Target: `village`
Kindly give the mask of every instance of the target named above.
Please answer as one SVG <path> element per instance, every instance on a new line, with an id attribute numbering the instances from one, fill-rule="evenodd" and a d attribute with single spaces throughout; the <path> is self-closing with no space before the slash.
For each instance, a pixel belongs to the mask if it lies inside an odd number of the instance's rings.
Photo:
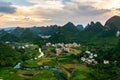
<path id="1" fill-rule="evenodd" d="M 70 52 L 70 48 L 75 47 L 81 47 L 81 45 L 74 42 L 75 43 L 70 43 L 66 44 L 62 43 L 50 44 L 52 43 L 46 43 L 46 47 L 54 47 L 56 51 L 57 54 L 59 54 L 66 51 L 66 52 Z"/>
<path id="2" fill-rule="evenodd" d="M 74 42 L 72 43 L 66 43 L 68 44 L 62 43 L 57 43 L 53 44 L 49 42 L 50 43 L 46 43 L 45 46 L 48 47 L 54 47 L 55 49 L 56 54 L 57 56 L 68 53 L 71 53 L 71 49 L 73 48 L 77 48 L 81 47 L 81 44 L 78 44 Z M 12 45 L 12 48 L 15 49 L 27 49 L 32 47 L 36 47 L 38 55 L 31 59 L 31 60 L 35 60 L 40 59 L 40 58 L 45 56 L 45 52 L 41 50 L 43 49 L 41 48 L 40 48 L 36 45 L 32 44 L 29 44 L 25 43 L 27 44 L 22 43 L 18 44 Z M 98 64 L 98 61 L 94 59 L 98 57 L 98 55 L 93 53 L 90 51 L 87 50 L 83 53 L 85 54 L 81 57 L 81 61 L 82 61 L 89 64 Z M 103 60 L 103 64 L 109 64 L 109 60 Z M 7 40 L 6 44 L 10 44 L 9 40 L 8 42 Z M 76 52 L 73 52 L 73 54 L 76 54 Z M 80 53 L 80 51 L 77 52 Z"/>
<path id="3" fill-rule="evenodd" d="M 98 57 L 98 55 L 93 53 L 90 51 L 85 51 L 84 56 L 83 54 L 83 58 L 82 56 L 81 59 L 82 61 L 87 63 L 90 64 L 98 64 L 98 61 L 94 59 Z M 109 60 L 103 60 L 103 64 L 109 64 Z"/>

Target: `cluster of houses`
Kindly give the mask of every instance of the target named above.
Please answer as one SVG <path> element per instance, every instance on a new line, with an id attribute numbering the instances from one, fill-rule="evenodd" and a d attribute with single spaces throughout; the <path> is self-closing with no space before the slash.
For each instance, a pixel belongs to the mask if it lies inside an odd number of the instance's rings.
<path id="1" fill-rule="evenodd" d="M 12 47 L 13 49 L 17 48 L 18 49 L 24 49 L 29 48 L 34 46 L 34 44 L 19 44 L 21 45 L 13 46 Z"/>
<path id="2" fill-rule="evenodd" d="M 109 64 L 109 61 L 108 60 L 104 60 L 103 63 L 105 64 Z"/>
<path id="3" fill-rule="evenodd" d="M 46 39 L 50 38 L 52 36 L 50 35 L 47 36 L 39 35 L 41 38 Z"/>
<path id="4" fill-rule="evenodd" d="M 59 54 L 66 51 L 67 52 L 71 51 L 69 49 L 69 48 L 74 47 L 80 47 L 81 45 L 74 42 L 75 43 L 70 43 L 66 44 L 62 43 L 50 44 L 52 43 L 46 43 L 46 46 L 49 47 L 55 47 L 56 53 Z"/>
<path id="5" fill-rule="evenodd" d="M 20 43 L 18 44 L 14 44 L 16 45 L 12 46 L 13 49 L 17 48 L 18 49 L 24 49 L 29 48 L 34 46 L 34 44 L 28 44 L 24 43 Z M 13 44 L 11 42 L 7 41 L 4 43 L 9 44 Z"/>
<path id="6" fill-rule="evenodd" d="M 93 54 L 93 53 L 89 51 L 85 51 L 85 54 L 82 58 L 81 56 L 81 60 L 89 64 L 98 64 L 98 60 L 97 62 L 94 58 L 98 57 L 98 55 L 97 54 Z M 103 64 L 109 64 L 109 61 L 107 60 L 103 60 Z"/>
<path id="7" fill-rule="evenodd" d="M 82 58 L 81 56 L 81 60 L 89 64 L 97 64 L 98 62 L 93 58 L 97 57 L 97 54 L 93 54 L 93 53 L 89 51 L 85 51 L 85 54 Z M 86 57 L 86 55 L 87 55 L 87 56 Z"/>

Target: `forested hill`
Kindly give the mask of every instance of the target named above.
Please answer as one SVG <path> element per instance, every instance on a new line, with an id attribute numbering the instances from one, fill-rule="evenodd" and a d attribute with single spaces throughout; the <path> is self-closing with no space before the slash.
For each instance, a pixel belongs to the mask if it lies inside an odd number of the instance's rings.
<path id="1" fill-rule="evenodd" d="M 35 26 L 31 28 L 22 28 L 18 27 L 9 31 L 0 30 L 0 41 L 20 42 L 28 42 L 40 44 L 43 44 L 47 42 L 55 43 L 60 42 L 67 43 L 72 42 L 83 43 L 87 44 L 85 43 L 99 44 L 103 43 L 104 44 L 116 44 L 118 42 L 120 34 L 120 17 L 118 16 L 113 16 L 105 22 L 105 25 L 103 25 L 99 22 L 94 22 L 88 23 L 88 24 L 84 29 L 82 25 L 77 26 L 72 23 L 73 22 L 68 22 L 68 23 L 62 26 L 52 25 L 54 26 L 44 27 L 35 27 Z M 49 36 L 51 36 L 47 39 L 43 37 Z"/>
<path id="2" fill-rule="evenodd" d="M 8 66 L 12 66 L 16 64 L 19 60 L 20 58 L 20 54 L 16 51 L 7 45 L 1 42 L 0 43 L 0 67 Z"/>

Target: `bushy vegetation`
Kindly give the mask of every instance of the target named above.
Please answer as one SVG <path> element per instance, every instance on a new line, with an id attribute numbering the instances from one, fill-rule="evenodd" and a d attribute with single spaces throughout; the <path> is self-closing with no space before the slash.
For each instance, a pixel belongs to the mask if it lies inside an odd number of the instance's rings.
<path id="1" fill-rule="evenodd" d="M 92 51 L 90 47 L 89 48 L 88 50 L 91 50 L 93 53 L 98 54 L 98 55 L 99 56 L 94 59 L 98 61 L 98 64 L 94 65 L 95 64 L 87 64 L 86 67 L 93 70 L 91 71 L 90 75 L 86 72 L 83 73 L 87 73 L 85 74 L 89 75 L 89 77 L 86 77 L 92 80 L 118 80 L 120 79 L 119 75 L 120 77 L 120 70 L 119 72 L 120 68 L 120 59 L 119 61 L 120 53 L 119 55 L 120 51 L 119 49 L 120 47 L 120 39 L 119 41 L 115 47 L 109 47 L 109 45 L 107 49 L 106 46 L 101 46 L 100 48 L 100 46 L 96 48 L 96 49 Z M 106 63 L 105 65 L 104 60 L 108 60 L 109 62 L 107 65 Z M 81 54 L 79 55 L 82 56 L 85 54 L 83 53 Z M 78 75 L 77 73 L 76 75 Z M 80 80 L 82 80 L 81 78 Z M 80 73 L 79 74 L 80 76 Z"/>
<path id="2" fill-rule="evenodd" d="M 57 78 L 56 76 L 52 71 L 48 70 L 41 70 L 41 72 L 33 77 L 32 80 L 59 80 L 58 76 Z"/>
<path id="3" fill-rule="evenodd" d="M 92 72 L 93 71 L 89 68 L 85 66 L 81 65 L 82 66 L 77 67 L 72 71 L 72 75 L 71 80 L 89 80 L 87 79 L 92 80 L 90 75 Z"/>
<path id="4" fill-rule="evenodd" d="M 12 68 L 2 68 L 0 71 L 0 79 L 7 80 L 59 80 L 59 79 L 51 70 L 43 69 L 45 70 L 36 71 L 32 70 L 28 71 L 22 70 L 15 70 Z"/>
<path id="5" fill-rule="evenodd" d="M 6 45 L 1 42 L 0 43 L 0 67 L 7 66 L 12 66 L 16 64 L 20 59 L 20 54 L 16 51 L 10 47 Z"/>

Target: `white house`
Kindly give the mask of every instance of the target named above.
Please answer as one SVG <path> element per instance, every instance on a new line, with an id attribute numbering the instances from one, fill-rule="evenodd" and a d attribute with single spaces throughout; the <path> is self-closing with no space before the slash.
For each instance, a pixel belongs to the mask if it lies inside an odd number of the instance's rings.
<path id="1" fill-rule="evenodd" d="M 93 55 L 91 55 L 88 57 L 92 59 L 93 57 Z"/>
<path id="2" fill-rule="evenodd" d="M 119 37 L 120 35 L 120 31 L 117 31 L 116 33 L 116 37 Z"/>
<path id="3" fill-rule="evenodd" d="M 97 54 L 94 54 L 94 57 L 97 57 Z"/>
<path id="4" fill-rule="evenodd" d="M 56 48 L 56 53 L 59 53 L 57 54 L 61 53 L 62 53 L 62 52 L 61 48 Z"/>
<path id="5" fill-rule="evenodd" d="M 103 63 L 105 64 L 109 64 L 109 61 L 108 60 L 104 60 Z"/>
<path id="6" fill-rule="evenodd" d="M 46 46 L 51 46 L 51 43 L 46 43 Z"/>
<path id="7" fill-rule="evenodd" d="M 80 59 L 83 61 L 87 60 L 83 57 Z"/>
<path id="8" fill-rule="evenodd" d="M 85 53 L 90 54 L 92 52 L 88 51 L 85 51 Z"/>

